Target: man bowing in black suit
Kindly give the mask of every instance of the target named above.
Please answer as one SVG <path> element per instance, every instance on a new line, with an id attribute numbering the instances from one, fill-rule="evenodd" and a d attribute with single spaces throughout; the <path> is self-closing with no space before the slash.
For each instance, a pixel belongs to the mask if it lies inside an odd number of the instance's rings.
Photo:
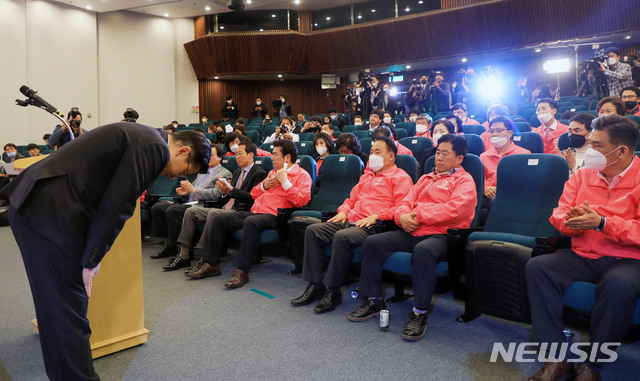
<path id="1" fill-rule="evenodd" d="M 93 277 L 102 259 L 113 243 L 128 218 L 133 214 L 137 199 L 159 174 L 173 178 L 207 170 L 210 154 L 210 146 L 204 135 L 191 131 L 183 131 L 169 135 L 167 144 L 158 131 L 150 127 L 131 123 L 114 123 L 93 130 L 79 136 L 51 155 L 28 168 L 0 192 L 10 202 L 9 217 L 13 233 L 21 252 L 30 284 L 39 326 L 40 339 L 47 375 L 51 380 L 99 380 L 93 366 L 89 339 L 91 331 L 86 315 Z"/>

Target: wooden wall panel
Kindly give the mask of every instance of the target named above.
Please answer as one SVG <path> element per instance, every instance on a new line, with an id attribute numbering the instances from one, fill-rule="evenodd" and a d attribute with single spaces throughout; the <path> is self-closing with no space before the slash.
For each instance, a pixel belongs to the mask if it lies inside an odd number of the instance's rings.
<path id="1" fill-rule="evenodd" d="M 210 118 L 221 119 L 221 111 L 227 95 L 232 95 L 239 108 L 241 117 L 250 117 L 250 111 L 256 97 L 260 96 L 265 104 L 269 107 L 269 112 L 272 112 L 271 101 L 279 98 L 280 94 L 284 94 L 291 105 L 293 113 L 302 112 L 309 114 L 327 113 L 330 108 L 344 109 L 342 97 L 346 90 L 347 83 L 343 81 L 336 89 L 322 90 L 320 86 L 320 79 L 314 80 L 257 81 L 236 81 L 214 80 L 203 80 L 199 81 L 200 114 L 206 113 Z"/>
<path id="2" fill-rule="evenodd" d="M 448 9 L 466 6 L 486 2 L 492 0 L 441 0 L 441 9 Z"/>
<path id="3" fill-rule="evenodd" d="M 199 79 L 221 74 L 273 73 L 289 71 L 295 73 L 318 73 L 410 62 L 508 49 L 539 44 L 544 42 L 557 41 L 640 28 L 640 1 L 616 0 L 493 0 L 471 6 L 428 13 L 359 26 L 339 28 L 305 34 L 291 31 L 271 32 L 215 33 L 184 44 Z M 466 4 L 468 0 L 452 0 L 448 5 Z M 594 15 L 587 18 L 575 15 Z M 451 26 L 459 26 L 454 32 Z"/>
<path id="4" fill-rule="evenodd" d="M 197 16 L 199 17 L 194 17 L 194 38 L 197 39 L 206 35 L 207 34 L 205 16 Z"/>

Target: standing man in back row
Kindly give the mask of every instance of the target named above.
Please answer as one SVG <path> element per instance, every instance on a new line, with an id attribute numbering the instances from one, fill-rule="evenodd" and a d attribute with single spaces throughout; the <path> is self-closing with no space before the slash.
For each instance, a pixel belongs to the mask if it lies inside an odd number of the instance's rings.
<path id="1" fill-rule="evenodd" d="M 116 123 L 100 127 L 79 136 L 59 149 L 52 155 L 32 165 L 0 191 L 0 196 L 8 198 L 10 203 L 9 218 L 13 233 L 21 252 L 33 297 L 46 371 L 50 380 L 99 380 L 94 370 L 89 340 L 91 329 L 86 316 L 93 277 L 101 261 L 120 232 L 125 222 L 134 212 L 137 200 L 159 174 L 170 177 L 188 176 L 207 169 L 210 155 L 210 145 L 204 135 L 191 131 L 183 131 L 169 135 L 167 144 L 158 131 L 150 127 L 128 123 Z"/>

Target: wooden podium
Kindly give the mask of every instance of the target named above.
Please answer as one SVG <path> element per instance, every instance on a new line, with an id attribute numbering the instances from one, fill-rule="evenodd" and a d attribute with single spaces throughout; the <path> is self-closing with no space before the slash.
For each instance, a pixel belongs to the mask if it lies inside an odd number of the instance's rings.
<path id="1" fill-rule="evenodd" d="M 101 264 L 99 272 L 95 277 L 93 282 L 92 295 L 89 299 L 88 312 L 88 317 L 92 331 L 90 340 L 93 359 L 103 356 L 147 342 L 149 332 L 144 326 L 143 291 L 142 274 L 140 209 L 138 202 L 133 216 L 125 224 L 110 250 L 105 256 Z M 25 168 L 46 156 L 15 160 L 14 168 L 18 170 Z M 35 332 L 38 333 L 37 322 L 34 318 L 33 323 Z"/>

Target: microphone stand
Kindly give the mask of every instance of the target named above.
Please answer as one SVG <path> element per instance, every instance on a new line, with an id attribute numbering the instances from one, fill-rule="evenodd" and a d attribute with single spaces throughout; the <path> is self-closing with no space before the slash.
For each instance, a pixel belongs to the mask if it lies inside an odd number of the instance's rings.
<path id="1" fill-rule="evenodd" d="M 18 106 L 26 107 L 30 105 L 36 107 L 45 111 L 49 113 L 55 117 L 66 126 L 70 136 L 70 137 L 72 141 L 75 137 L 72 129 L 65 119 L 59 114 L 54 112 L 50 112 L 45 109 L 44 107 L 40 107 L 34 104 L 34 103 L 33 99 L 29 98 L 28 98 L 24 100 L 16 99 L 15 101 Z"/>

